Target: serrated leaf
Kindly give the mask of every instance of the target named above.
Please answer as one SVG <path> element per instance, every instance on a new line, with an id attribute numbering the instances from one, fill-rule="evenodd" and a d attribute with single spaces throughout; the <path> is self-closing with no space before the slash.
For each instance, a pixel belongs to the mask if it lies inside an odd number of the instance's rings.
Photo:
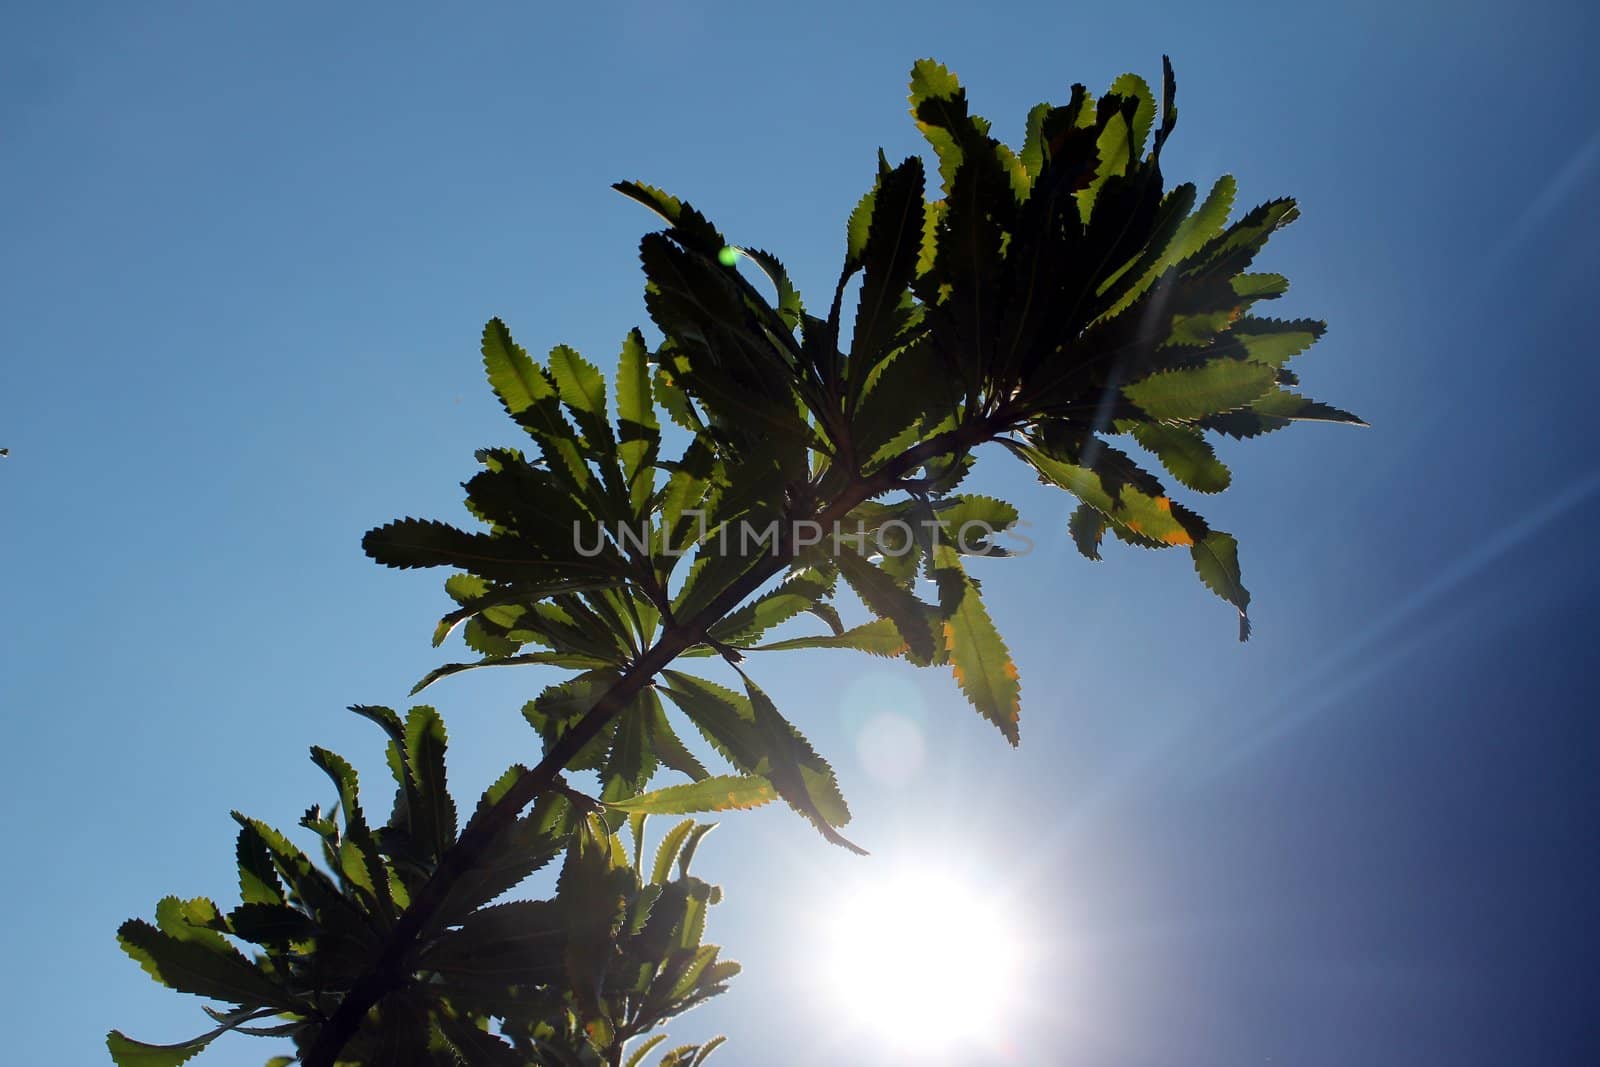
<path id="1" fill-rule="evenodd" d="M 1080 503 L 1070 516 L 1068 525 L 1070 535 L 1081 554 L 1093 561 L 1100 561 L 1100 544 L 1107 526 L 1107 520 L 1099 510 L 1086 503 Z"/>
<path id="2" fill-rule="evenodd" d="M 1193 420 L 1247 406 L 1275 387 L 1277 377 L 1274 368 L 1260 364 L 1229 359 L 1217 359 L 1199 366 L 1159 372 L 1123 388 L 1124 395 L 1153 419 Z"/>
<path id="3" fill-rule="evenodd" d="M 983 603 L 976 583 L 960 572 L 959 558 L 949 545 L 936 548 L 936 558 L 941 569 L 953 569 L 960 575 L 961 585 L 959 600 L 943 621 L 945 646 L 956 682 L 971 703 L 986 719 L 995 724 L 1014 747 L 1019 744 L 1020 684 L 1017 668 Z"/>
<path id="4" fill-rule="evenodd" d="M 1304 319 L 1288 321 L 1248 316 L 1239 319 L 1229 332 L 1229 336 L 1237 340 L 1244 348 L 1251 361 L 1279 367 L 1315 343 L 1326 332 L 1326 324 L 1320 321 Z"/>
<path id="5" fill-rule="evenodd" d="M 873 368 L 892 351 L 904 317 L 899 312 L 902 298 L 913 277 L 920 250 L 924 202 L 922 161 L 914 155 L 880 178 L 874 200 L 868 236 L 860 252 L 864 273 L 846 372 L 852 398 L 858 393 Z"/>
<path id="6" fill-rule="evenodd" d="M 555 902 L 544 900 L 525 900 L 481 908 L 462 919 L 458 926 L 439 935 L 418 957 L 418 968 L 438 972 L 448 987 L 534 984 L 551 981 L 563 974 L 567 916 Z"/>
<path id="7" fill-rule="evenodd" d="M 849 548 L 843 547 L 836 557 L 840 572 L 868 609 L 880 618 L 890 620 L 898 630 L 914 662 L 931 663 L 935 653 L 934 638 L 929 619 L 927 606 L 900 586 L 891 576 Z"/>
<path id="8" fill-rule="evenodd" d="M 445 762 L 447 736 L 443 722 L 436 710 L 428 706 L 418 706 L 411 709 L 406 719 L 406 762 L 417 790 L 416 802 L 411 811 L 413 826 L 412 839 L 435 859 L 443 856 L 454 843 L 457 829 L 457 811 L 448 790 Z"/>
<path id="9" fill-rule="evenodd" d="M 766 779 L 756 775 L 734 776 L 712 776 L 693 783 L 671 786 L 622 801 L 609 802 L 608 806 L 622 811 L 652 814 L 688 814 L 750 809 L 764 805 L 777 797 L 776 791 Z"/>
<path id="10" fill-rule="evenodd" d="M 489 657 L 475 662 L 445 664 L 429 672 L 409 692 L 413 696 L 440 679 L 464 672 L 486 667 L 530 665 L 547 665 L 576 670 L 587 670 L 610 666 L 610 661 L 587 655 L 563 652 L 537 652 L 508 656 Z"/>
<path id="11" fill-rule="evenodd" d="M 255 965 L 229 946 L 221 950 L 208 943 L 174 937 L 141 920 L 128 920 L 119 928 L 118 939 L 124 950 L 155 980 L 179 991 L 240 1005 L 268 1005 L 293 1006 L 294 1001 Z"/>
<path id="12" fill-rule="evenodd" d="M 213 1038 L 207 1037 L 170 1045 L 157 1045 L 136 1041 L 127 1037 L 119 1031 L 113 1029 L 107 1036 L 107 1047 L 113 1061 L 119 1067 L 179 1067 L 203 1051 Z"/>
<path id="13" fill-rule="evenodd" d="M 549 364 L 561 401 L 571 413 L 591 447 L 609 453 L 614 447 L 608 419 L 604 378 L 598 367 L 588 362 L 574 349 L 565 345 L 558 345 L 550 351 Z"/>
<path id="14" fill-rule="evenodd" d="M 1212 447 L 1199 432 L 1186 426 L 1164 423 L 1138 422 L 1131 431 L 1139 444 L 1156 455 L 1166 469 L 1182 484 L 1199 492 L 1214 493 L 1226 489 L 1231 481 L 1231 472 L 1218 460 Z"/>
<path id="15" fill-rule="evenodd" d="M 1237 541 L 1231 535 L 1217 531 L 1211 531 L 1190 549 L 1197 573 L 1205 585 L 1224 600 L 1235 606 L 1239 614 L 1239 641 L 1247 640 L 1250 633 L 1250 625 L 1247 612 L 1251 596 L 1243 586 L 1238 558 Z"/>
<path id="16" fill-rule="evenodd" d="M 895 658 L 907 652 L 907 645 L 893 621 L 888 619 L 879 619 L 853 628 L 842 633 L 785 639 L 753 647 L 751 651 L 778 651 L 808 649 L 849 649 L 887 658 Z"/>

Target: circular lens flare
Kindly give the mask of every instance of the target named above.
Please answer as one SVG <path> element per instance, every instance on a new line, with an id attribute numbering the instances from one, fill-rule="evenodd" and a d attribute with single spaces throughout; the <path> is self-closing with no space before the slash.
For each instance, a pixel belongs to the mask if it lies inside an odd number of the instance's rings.
<path id="1" fill-rule="evenodd" d="M 830 919 L 825 978 L 844 1013 L 875 1038 L 895 1048 L 923 1051 L 1005 1045 L 1009 1016 L 1018 996 L 1019 947 L 1002 899 L 960 879 L 937 873 L 902 876 L 852 892 Z"/>

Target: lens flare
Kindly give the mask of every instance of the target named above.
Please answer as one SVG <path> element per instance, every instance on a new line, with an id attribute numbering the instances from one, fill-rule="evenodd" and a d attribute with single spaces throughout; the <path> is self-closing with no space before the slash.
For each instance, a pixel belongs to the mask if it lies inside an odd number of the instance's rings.
<path id="1" fill-rule="evenodd" d="M 941 872 L 901 876 L 851 892 L 829 921 L 824 978 L 844 1015 L 877 1042 L 930 1056 L 936 1052 L 1005 1047 L 1019 992 L 1020 948 L 1001 897 Z"/>

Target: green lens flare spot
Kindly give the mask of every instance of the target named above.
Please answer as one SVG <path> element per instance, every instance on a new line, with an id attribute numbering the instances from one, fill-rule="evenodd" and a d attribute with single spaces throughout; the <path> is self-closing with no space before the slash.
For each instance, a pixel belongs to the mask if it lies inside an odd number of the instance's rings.
<path id="1" fill-rule="evenodd" d="M 724 246 L 718 253 L 718 259 L 721 264 L 728 267 L 734 266 L 737 262 L 740 252 L 731 246 Z"/>

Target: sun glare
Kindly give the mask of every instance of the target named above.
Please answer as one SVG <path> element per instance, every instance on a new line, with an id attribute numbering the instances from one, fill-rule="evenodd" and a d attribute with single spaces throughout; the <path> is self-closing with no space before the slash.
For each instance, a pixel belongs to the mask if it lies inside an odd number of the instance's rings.
<path id="1" fill-rule="evenodd" d="M 979 1045 L 1007 1045 L 1008 1017 L 1019 993 L 1019 944 L 1002 900 L 954 876 L 931 874 L 899 876 L 855 891 L 829 920 L 824 979 L 842 1011 L 876 1042 L 927 1052 Z"/>

